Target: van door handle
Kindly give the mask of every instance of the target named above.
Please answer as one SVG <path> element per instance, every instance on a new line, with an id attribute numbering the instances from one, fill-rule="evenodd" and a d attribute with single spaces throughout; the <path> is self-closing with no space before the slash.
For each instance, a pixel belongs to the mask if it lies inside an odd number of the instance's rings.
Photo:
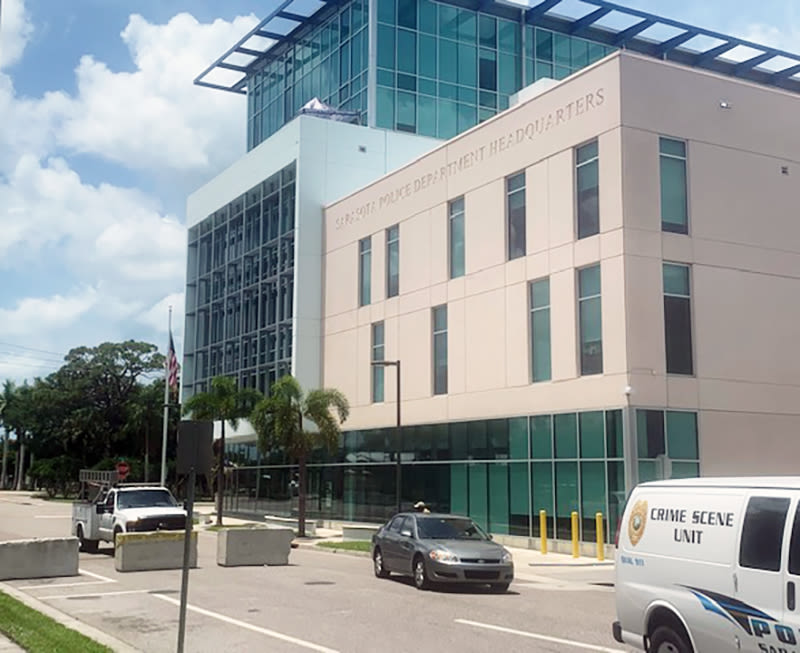
<path id="1" fill-rule="evenodd" d="M 787 581 L 787 604 L 788 610 L 793 611 L 795 610 L 796 604 L 795 585 L 793 581 Z"/>

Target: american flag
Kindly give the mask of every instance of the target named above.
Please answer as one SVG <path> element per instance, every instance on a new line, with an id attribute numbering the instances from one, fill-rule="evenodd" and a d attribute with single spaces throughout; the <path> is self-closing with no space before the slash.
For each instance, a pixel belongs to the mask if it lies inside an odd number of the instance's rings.
<path id="1" fill-rule="evenodd" d="M 167 358 L 168 382 L 169 387 L 174 390 L 177 390 L 178 386 L 178 374 L 180 367 L 176 355 L 171 331 L 170 330 L 169 348 Z"/>

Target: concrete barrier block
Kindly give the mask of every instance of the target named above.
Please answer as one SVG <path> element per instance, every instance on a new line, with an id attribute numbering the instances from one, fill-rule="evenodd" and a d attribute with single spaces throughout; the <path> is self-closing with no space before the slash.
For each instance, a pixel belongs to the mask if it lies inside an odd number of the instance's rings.
<path id="1" fill-rule="evenodd" d="M 278 527 L 269 528 L 258 527 L 254 528 L 233 528 L 219 530 L 217 544 L 217 564 L 221 566 L 274 565 L 287 565 L 294 533 L 291 529 Z"/>
<path id="2" fill-rule="evenodd" d="M 371 541 L 373 535 L 379 530 L 380 526 L 362 525 L 348 525 L 342 524 L 342 536 L 344 541 Z"/>
<path id="3" fill-rule="evenodd" d="M 281 517 L 270 515 L 265 515 L 264 520 L 267 525 L 273 526 L 284 527 L 292 529 L 294 533 L 298 532 L 298 518 Z M 305 524 L 305 535 L 312 537 L 316 535 L 316 528 L 317 524 L 315 520 L 306 519 Z"/>
<path id="4" fill-rule="evenodd" d="M 74 576 L 78 575 L 78 555 L 79 543 L 77 537 L 67 537 L 63 538 L 41 538 L 0 542 L 0 581 L 4 580 Z"/>
<path id="5" fill-rule="evenodd" d="M 183 567 L 184 538 L 186 534 L 182 531 L 160 531 L 158 532 L 122 533 L 117 535 L 117 542 L 115 550 L 115 569 L 120 572 L 171 569 L 179 569 Z M 190 555 L 189 565 L 193 568 L 197 567 L 197 531 L 191 531 Z"/>

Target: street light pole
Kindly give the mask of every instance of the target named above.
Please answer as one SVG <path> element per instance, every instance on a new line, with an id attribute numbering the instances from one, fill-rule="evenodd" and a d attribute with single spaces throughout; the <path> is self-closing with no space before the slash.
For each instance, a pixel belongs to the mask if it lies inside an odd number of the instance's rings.
<path id="1" fill-rule="evenodd" d="M 371 362 L 372 366 L 383 367 L 396 367 L 396 449 L 395 453 L 396 459 L 396 512 L 401 512 L 401 475 L 402 471 L 401 464 L 401 360 L 379 360 Z"/>

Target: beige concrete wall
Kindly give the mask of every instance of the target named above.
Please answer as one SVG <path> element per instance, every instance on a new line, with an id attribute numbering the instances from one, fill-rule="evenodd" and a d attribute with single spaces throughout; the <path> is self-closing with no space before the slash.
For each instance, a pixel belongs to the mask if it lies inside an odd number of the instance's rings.
<path id="1" fill-rule="evenodd" d="M 800 389 L 795 352 L 800 332 L 800 223 L 795 200 L 800 164 L 799 96 L 783 91 L 634 56 L 622 56 L 622 151 L 627 342 L 633 404 L 699 410 L 701 469 L 704 475 L 795 473 L 800 446 L 795 435 L 800 425 Z M 692 265 L 693 344 L 696 371 L 694 377 L 667 376 L 665 367 L 662 268 L 664 260 Z M 658 142 L 660 134 L 686 140 L 688 159 L 689 235 L 661 233 Z M 721 99 L 729 102 L 731 109 L 720 108 Z"/>
<path id="2" fill-rule="evenodd" d="M 626 365 L 624 339 L 621 187 L 610 183 L 621 175 L 622 153 L 619 125 L 618 61 L 611 57 L 539 96 L 477 127 L 400 170 L 328 207 L 325 219 L 325 384 L 343 389 L 352 402 L 350 429 L 394 423 L 394 369 L 386 369 L 384 405 L 370 405 L 370 322 L 385 319 L 386 357 L 402 359 L 403 422 L 408 424 L 574 409 L 578 400 L 589 408 L 622 405 Z M 578 379 L 575 268 L 602 261 L 604 343 L 608 375 Z M 601 185 L 601 234 L 575 243 L 574 147 L 595 138 L 599 140 Z M 530 384 L 528 281 L 550 275 L 553 382 Z M 527 256 L 506 262 L 505 177 L 526 170 Z M 448 303 L 448 394 L 432 396 L 432 306 Z M 462 195 L 465 199 L 466 276 L 450 281 L 448 254 L 448 202 Z M 400 224 L 400 296 L 385 301 L 385 228 Z M 372 306 L 357 307 L 358 239 L 372 234 Z"/>

